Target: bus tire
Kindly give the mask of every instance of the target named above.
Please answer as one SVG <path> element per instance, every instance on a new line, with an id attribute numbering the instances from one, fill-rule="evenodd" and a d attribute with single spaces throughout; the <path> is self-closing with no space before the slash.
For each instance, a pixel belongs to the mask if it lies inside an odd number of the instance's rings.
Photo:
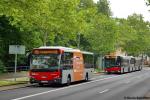
<path id="1" fill-rule="evenodd" d="M 85 80 L 86 82 L 89 81 L 88 73 L 86 73 Z"/>
<path id="2" fill-rule="evenodd" d="M 70 75 L 68 75 L 67 82 L 66 86 L 67 85 L 68 87 L 71 83 L 71 79 Z"/>

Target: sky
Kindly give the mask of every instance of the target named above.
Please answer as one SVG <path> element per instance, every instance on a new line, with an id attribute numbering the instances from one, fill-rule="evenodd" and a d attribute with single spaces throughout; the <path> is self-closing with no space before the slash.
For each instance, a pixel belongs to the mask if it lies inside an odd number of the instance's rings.
<path id="1" fill-rule="evenodd" d="M 127 15 L 132 15 L 133 13 L 142 14 L 144 18 L 145 21 L 150 21 L 150 12 L 147 10 L 150 10 L 150 8 L 147 7 L 144 0 L 107 0 L 111 2 L 110 3 L 111 10 L 113 13 L 113 17 L 123 18 L 127 18 L 129 16 Z M 94 2 L 96 2 L 99 0 L 94 0 Z"/>

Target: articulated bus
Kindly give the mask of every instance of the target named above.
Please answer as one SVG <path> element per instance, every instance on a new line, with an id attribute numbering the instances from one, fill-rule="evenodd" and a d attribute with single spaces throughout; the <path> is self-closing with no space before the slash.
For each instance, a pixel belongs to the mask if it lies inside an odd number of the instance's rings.
<path id="1" fill-rule="evenodd" d="M 108 56 L 108 55 L 104 57 L 104 63 L 105 67 L 104 68 L 105 72 L 109 74 L 110 73 L 114 73 L 116 72 L 121 74 L 123 73 L 136 71 L 140 71 L 142 68 L 142 59 L 137 57 L 127 56 Z"/>
<path id="2" fill-rule="evenodd" d="M 93 70 L 94 68 L 93 53 L 89 52 L 81 51 L 77 49 L 73 49 L 71 48 L 54 46 L 52 47 L 44 46 L 46 47 L 42 47 L 33 49 L 32 54 L 32 56 L 30 62 L 30 70 L 29 74 L 30 78 L 30 83 L 38 83 L 39 85 L 48 84 L 65 84 L 70 85 L 71 82 L 79 81 L 83 80 L 88 81 L 92 76 Z"/>

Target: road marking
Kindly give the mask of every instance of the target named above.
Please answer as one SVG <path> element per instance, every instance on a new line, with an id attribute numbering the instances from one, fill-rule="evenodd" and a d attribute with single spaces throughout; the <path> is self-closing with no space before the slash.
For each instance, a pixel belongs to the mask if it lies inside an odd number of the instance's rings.
<path id="1" fill-rule="evenodd" d="M 101 94 L 106 92 L 110 90 L 108 89 L 106 89 L 100 92 L 99 93 Z"/>
<path id="2" fill-rule="evenodd" d="M 115 76 L 101 79 L 92 81 L 90 82 L 83 83 L 79 84 L 66 87 L 61 88 L 48 91 L 43 92 L 30 95 L 18 98 L 14 99 L 10 99 L 13 100 L 20 100 L 32 97 L 40 95 L 45 94 L 52 92 L 53 92 L 66 89 L 69 88 L 71 88 L 83 85 L 96 82 L 100 81 L 114 78 L 118 77 L 122 77 L 120 75 L 119 76 Z"/>

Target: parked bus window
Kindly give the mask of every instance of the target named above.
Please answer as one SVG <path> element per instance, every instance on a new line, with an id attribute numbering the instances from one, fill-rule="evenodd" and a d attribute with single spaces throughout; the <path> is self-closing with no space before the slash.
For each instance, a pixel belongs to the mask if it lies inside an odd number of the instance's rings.
<path id="1" fill-rule="evenodd" d="M 73 59 L 73 54 L 71 53 L 64 53 L 61 58 L 61 65 L 64 70 L 68 70 L 73 68 L 73 61 L 72 57 Z"/>
<path id="2" fill-rule="evenodd" d="M 83 54 L 84 62 L 85 68 L 93 68 L 94 67 L 93 62 L 93 55 L 85 54 Z"/>
<path id="3" fill-rule="evenodd" d="M 132 58 L 131 57 L 130 64 L 135 64 L 135 60 L 136 59 Z"/>

